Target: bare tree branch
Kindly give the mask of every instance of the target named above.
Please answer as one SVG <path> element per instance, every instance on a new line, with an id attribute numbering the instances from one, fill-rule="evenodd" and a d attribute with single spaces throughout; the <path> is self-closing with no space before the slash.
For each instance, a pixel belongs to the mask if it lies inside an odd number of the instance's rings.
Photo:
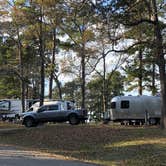
<path id="1" fill-rule="evenodd" d="M 149 19 L 142 19 L 138 20 L 134 22 L 130 22 L 128 21 L 127 23 L 123 23 L 123 25 L 128 26 L 138 26 L 138 25 L 143 23 L 147 23 L 155 25 L 155 22 Z"/>

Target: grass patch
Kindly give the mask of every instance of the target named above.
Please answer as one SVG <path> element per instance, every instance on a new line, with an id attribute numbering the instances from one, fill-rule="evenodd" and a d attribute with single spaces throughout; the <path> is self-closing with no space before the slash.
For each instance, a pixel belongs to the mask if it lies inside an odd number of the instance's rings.
<path id="1" fill-rule="evenodd" d="M 127 166 L 138 166 L 142 165 L 151 166 L 166 166 L 166 132 L 162 131 L 157 127 L 132 127 L 113 125 L 83 125 L 73 126 L 66 124 L 57 124 L 55 125 L 47 125 L 29 129 L 25 128 L 18 130 L 5 132 L 1 131 L 0 134 L 0 139 L 1 143 L 14 145 L 26 147 L 32 149 L 43 151 L 66 156 L 80 160 L 88 161 L 108 166 L 120 166 L 118 165 Z"/>
<path id="2" fill-rule="evenodd" d="M 23 128 L 23 126 L 22 125 L 10 122 L 6 122 L 0 121 L 0 131 L 2 129 L 6 129 L 17 128 L 15 129 L 19 128 Z"/>

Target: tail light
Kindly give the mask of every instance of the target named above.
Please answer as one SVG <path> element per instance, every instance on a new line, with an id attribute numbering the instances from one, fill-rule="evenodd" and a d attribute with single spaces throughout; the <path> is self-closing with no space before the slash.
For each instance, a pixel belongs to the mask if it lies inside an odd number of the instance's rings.
<path id="1" fill-rule="evenodd" d="M 85 109 L 81 109 L 81 111 L 82 115 L 86 116 L 87 114 L 87 110 Z"/>

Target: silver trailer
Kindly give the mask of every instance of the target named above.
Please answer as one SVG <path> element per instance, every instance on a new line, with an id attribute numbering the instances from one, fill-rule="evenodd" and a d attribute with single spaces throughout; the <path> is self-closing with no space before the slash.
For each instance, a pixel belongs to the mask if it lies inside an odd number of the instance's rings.
<path id="1" fill-rule="evenodd" d="M 130 124 L 135 123 L 143 123 L 141 124 L 147 123 L 152 124 L 156 124 L 160 123 L 161 111 L 161 98 L 157 96 L 116 96 L 118 97 L 114 97 L 111 101 L 111 107 L 108 112 L 110 114 L 108 115 L 110 120 L 116 122 L 121 122 L 121 124 L 128 123 Z"/>

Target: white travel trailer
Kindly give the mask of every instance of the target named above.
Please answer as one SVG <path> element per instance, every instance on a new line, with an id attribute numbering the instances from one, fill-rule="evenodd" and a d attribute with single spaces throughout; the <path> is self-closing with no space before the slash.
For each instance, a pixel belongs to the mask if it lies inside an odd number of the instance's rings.
<path id="1" fill-rule="evenodd" d="M 1 99 L 0 102 L 0 118 L 3 118 L 4 120 L 7 119 L 11 120 L 17 118 L 15 117 L 19 117 L 17 116 L 22 113 L 22 103 L 20 99 Z M 36 100 L 33 99 L 26 99 L 25 102 L 25 108 L 26 110 L 29 109 L 30 106 L 36 102 L 40 100 L 36 99 Z"/>
<path id="2" fill-rule="evenodd" d="M 3 99 L 1 100 L 0 101 L 0 118 L 4 119 L 4 120 L 8 119 L 9 120 L 13 120 L 16 116 L 17 115 L 21 112 L 22 112 L 21 105 L 21 100 L 13 99 Z"/>
<path id="3" fill-rule="evenodd" d="M 140 123 L 145 124 L 143 123 L 147 122 L 150 124 L 156 124 L 160 123 L 161 111 L 161 98 L 156 96 L 116 96 L 118 97 L 114 97 L 111 101 L 111 107 L 109 111 L 108 110 L 110 120 L 116 122 L 121 122 L 121 124 L 127 123 L 132 124 L 133 122 L 136 123 Z"/>
<path id="4" fill-rule="evenodd" d="M 2 111 L 5 115 L 5 112 L 11 111 L 9 112 L 17 113 L 21 112 L 21 100 L 13 99 L 2 99 L 4 100 L 0 100 L 0 113 L 2 113 Z"/>

